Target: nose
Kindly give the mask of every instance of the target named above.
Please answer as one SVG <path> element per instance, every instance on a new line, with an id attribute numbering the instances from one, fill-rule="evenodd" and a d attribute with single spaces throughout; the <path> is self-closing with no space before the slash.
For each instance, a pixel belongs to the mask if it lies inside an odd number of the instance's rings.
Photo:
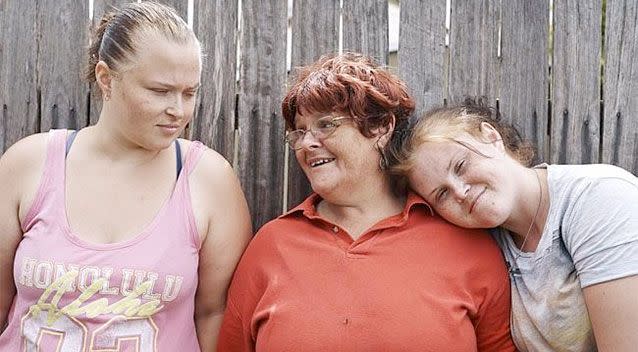
<path id="1" fill-rule="evenodd" d="M 299 141 L 300 149 L 304 149 L 309 150 L 317 148 L 320 146 L 320 141 L 313 134 L 310 130 L 306 130 L 303 135 L 300 139 Z"/>
<path id="2" fill-rule="evenodd" d="M 170 103 L 168 107 L 166 108 L 166 112 L 167 114 L 178 118 L 182 118 L 184 115 L 184 102 L 182 96 L 181 98 L 181 94 L 177 94 L 177 95 L 174 101 Z"/>
<path id="3" fill-rule="evenodd" d="M 460 203 L 462 203 L 466 198 L 469 192 L 470 188 L 469 184 L 467 184 L 461 181 L 459 181 L 449 188 L 452 193 L 454 198 Z"/>

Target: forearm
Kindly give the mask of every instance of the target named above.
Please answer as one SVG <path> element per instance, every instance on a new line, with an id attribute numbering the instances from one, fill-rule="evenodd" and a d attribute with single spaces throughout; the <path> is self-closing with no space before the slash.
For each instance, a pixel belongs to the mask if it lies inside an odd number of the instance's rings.
<path id="1" fill-rule="evenodd" d="M 195 317 L 196 331 L 200 348 L 202 352 L 214 352 L 216 349 L 217 341 L 223 318 L 223 312 L 211 312 L 213 313 L 202 314 Z"/>

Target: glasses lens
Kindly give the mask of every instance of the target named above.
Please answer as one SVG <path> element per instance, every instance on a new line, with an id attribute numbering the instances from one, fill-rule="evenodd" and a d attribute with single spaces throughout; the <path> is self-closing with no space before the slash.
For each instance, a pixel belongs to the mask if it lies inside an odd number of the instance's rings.
<path id="1" fill-rule="evenodd" d="M 313 134 L 315 137 L 320 139 L 325 138 L 332 134 L 339 125 L 338 120 L 332 117 L 329 117 L 316 120 L 313 129 Z"/>
<path id="2" fill-rule="evenodd" d="M 286 135 L 285 140 L 289 147 L 293 149 L 299 149 L 299 145 L 298 145 L 304 133 L 304 131 L 300 130 L 296 130 L 290 132 Z"/>

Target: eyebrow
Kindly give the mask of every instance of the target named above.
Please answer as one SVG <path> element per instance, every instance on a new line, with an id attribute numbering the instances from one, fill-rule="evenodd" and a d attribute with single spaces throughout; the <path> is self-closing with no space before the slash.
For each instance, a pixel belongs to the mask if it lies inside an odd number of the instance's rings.
<path id="1" fill-rule="evenodd" d="M 150 84 L 153 85 L 157 85 L 169 88 L 174 88 L 175 86 L 169 83 L 167 83 L 159 81 L 150 81 Z M 191 89 L 192 90 L 200 88 L 201 84 L 200 82 L 199 82 L 192 86 L 188 86 L 187 89 Z"/>

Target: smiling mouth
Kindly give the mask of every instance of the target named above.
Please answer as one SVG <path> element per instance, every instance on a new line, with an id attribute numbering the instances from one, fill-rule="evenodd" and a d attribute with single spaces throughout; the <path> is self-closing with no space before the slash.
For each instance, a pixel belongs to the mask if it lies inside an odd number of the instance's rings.
<path id="1" fill-rule="evenodd" d="M 312 168 L 313 168 L 326 164 L 335 160 L 334 158 L 325 158 L 323 159 L 315 160 L 308 165 Z"/>
<path id="2" fill-rule="evenodd" d="M 473 213 L 472 212 L 478 200 L 486 190 L 488 188 L 484 188 L 474 199 L 470 207 L 469 212 L 469 213 Z"/>

